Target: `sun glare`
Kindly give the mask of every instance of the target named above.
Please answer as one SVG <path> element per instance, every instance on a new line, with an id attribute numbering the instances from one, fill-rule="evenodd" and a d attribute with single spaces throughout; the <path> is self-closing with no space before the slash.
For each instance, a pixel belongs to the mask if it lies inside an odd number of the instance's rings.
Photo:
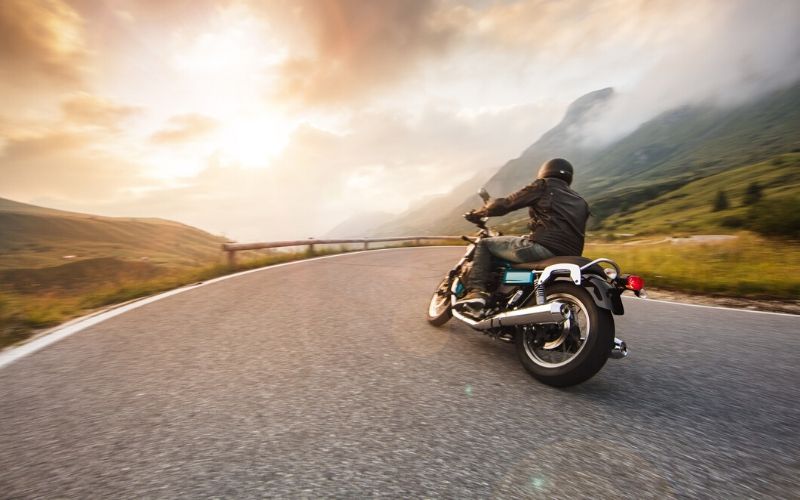
<path id="1" fill-rule="evenodd" d="M 186 83 L 187 93 L 180 98 L 199 113 L 211 116 L 221 125 L 203 144 L 196 144 L 196 152 L 209 148 L 223 163 L 251 168 L 264 167 L 285 148 L 293 125 L 266 107 L 263 90 L 268 83 L 271 68 L 286 56 L 278 42 L 265 35 L 250 13 L 232 6 L 222 12 L 222 21 L 205 26 L 204 31 L 176 40 L 173 46 L 173 65 Z"/>
<path id="2" fill-rule="evenodd" d="M 217 137 L 220 155 L 223 161 L 250 168 L 264 167 L 286 147 L 291 130 L 287 124 L 276 118 L 267 116 L 233 119 L 224 126 Z"/>

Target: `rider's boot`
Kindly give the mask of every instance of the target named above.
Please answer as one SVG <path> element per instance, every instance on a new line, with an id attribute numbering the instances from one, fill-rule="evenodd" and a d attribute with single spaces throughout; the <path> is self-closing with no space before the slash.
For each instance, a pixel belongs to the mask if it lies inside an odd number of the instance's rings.
<path id="1" fill-rule="evenodd" d="M 479 314 L 485 307 L 491 295 L 481 289 L 470 289 L 463 298 L 455 302 L 455 306 L 461 306 L 470 309 L 473 314 Z"/>

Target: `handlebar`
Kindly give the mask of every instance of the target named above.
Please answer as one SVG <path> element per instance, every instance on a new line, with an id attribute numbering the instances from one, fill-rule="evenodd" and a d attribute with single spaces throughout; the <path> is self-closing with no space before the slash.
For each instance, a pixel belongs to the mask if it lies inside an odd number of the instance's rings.
<path id="1" fill-rule="evenodd" d="M 464 240 L 474 244 L 476 244 L 479 238 L 484 237 L 501 236 L 502 233 L 486 226 L 486 222 L 490 219 L 487 217 L 482 217 L 478 222 L 472 221 L 468 221 L 476 225 L 479 229 L 477 236 L 478 237 L 462 236 Z"/>

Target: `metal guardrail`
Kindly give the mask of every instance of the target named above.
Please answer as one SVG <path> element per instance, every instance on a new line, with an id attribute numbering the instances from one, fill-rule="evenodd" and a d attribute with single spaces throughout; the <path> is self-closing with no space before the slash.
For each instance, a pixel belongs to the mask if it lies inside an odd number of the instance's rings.
<path id="1" fill-rule="evenodd" d="M 227 253 L 228 263 L 233 266 L 236 262 L 236 252 L 241 251 L 300 246 L 307 246 L 309 251 L 313 253 L 315 245 L 338 244 L 363 244 L 363 249 L 368 250 L 370 243 L 379 243 L 403 241 L 413 241 L 417 246 L 423 241 L 461 241 L 463 237 L 457 236 L 405 236 L 403 237 L 371 238 L 347 239 L 314 239 L 266 242 L 252 243 L 226 243 L 222 245 L 222 249 Z"/>

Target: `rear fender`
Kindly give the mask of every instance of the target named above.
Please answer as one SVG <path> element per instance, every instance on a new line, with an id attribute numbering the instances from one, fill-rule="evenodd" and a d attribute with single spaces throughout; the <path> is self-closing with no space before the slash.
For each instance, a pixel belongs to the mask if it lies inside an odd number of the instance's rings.
<path id="1" fill-rule="evenodd" d="M 586 274 L 584 275 L 580 286 L 588 291 L 598 307 L 611 311 L 614 315 L 620 315 L 624 314 L 624 310 L 619 291 L 599 276 Z M 561 277 L 555 280 L 563 283 L 563 281 L 570 282 L 566 277 Z"/>
<path id="2" fill-rule="evenodd" d="M 621 294 L 618 289 L 600 277 L 595 275 L 584 275 L 583 286 L 590 294 L 599 307 L 609 310 L 616 315 L 624 315 L 624 309 L 621 298 Z"/>

